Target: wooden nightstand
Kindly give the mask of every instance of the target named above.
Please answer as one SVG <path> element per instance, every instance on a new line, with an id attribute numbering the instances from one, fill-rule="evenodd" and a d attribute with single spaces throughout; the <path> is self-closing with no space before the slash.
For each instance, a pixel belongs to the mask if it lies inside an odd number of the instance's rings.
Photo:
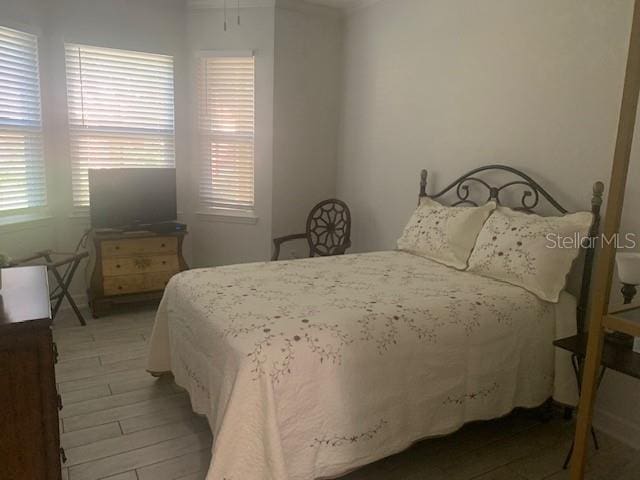
<path id="1" fill-rule="evenodd" d="M 97 317 L 106 313 L 116 304 L 126 304 L 158 300 L 162 297 L 165 287 L 172 276 L 188 268 L 182 253 L 182 245 L 186 232 L 179 232 L 158 234 L 151 232 L 136 232 L 132 233 L 91 233 L 90 268 L 92 272 L 88 295 L 93 316 Z"/>

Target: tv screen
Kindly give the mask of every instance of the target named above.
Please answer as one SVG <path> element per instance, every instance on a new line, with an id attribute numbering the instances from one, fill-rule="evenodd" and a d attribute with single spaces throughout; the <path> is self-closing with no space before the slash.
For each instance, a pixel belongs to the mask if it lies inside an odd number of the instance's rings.
<path id="1" fill-rule="evenodd" d="M 89 169 L 90 209 L 92 227 L 97 229 L 112 228 L 125 228 L 177 220 L 176 189 L 176 176 L 175 169 L 169 168 L 124 168 L 120 169 Z"/>

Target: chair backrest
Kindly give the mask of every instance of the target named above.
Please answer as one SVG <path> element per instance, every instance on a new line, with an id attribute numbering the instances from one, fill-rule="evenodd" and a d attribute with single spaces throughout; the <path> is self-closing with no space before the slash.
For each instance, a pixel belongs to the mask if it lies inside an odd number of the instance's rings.
<path id="1" fill-rule="evenodd" d="M 306 229 L 307 239 L 310 250 L 310 256 L 326 256 L 343 254 L 350 245 L 351 221 L 351 216 L 349 208 L 343 201 L 336 199 L 328 199 L 317 204 L 308 215 Z"/>

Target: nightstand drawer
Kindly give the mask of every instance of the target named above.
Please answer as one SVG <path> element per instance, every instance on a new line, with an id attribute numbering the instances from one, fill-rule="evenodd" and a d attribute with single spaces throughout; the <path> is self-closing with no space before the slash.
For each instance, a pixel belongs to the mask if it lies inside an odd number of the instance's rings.
<path id="1" fill-rule="evenodd" d="M 152 237 L 148 238 L 137 238 L 117 240 L 106 240 L 101 242 L 102 257 L 143 256 L 177 253 L 178 249 L 178 242 L 176 237 Z"/>
<path id="2" fill-rule="evenodd" d="M 180 270 L 178 256 L 174 254 L 172 255 L 140 256 L 124 257 L 111 257 L 103 258 L 102 265 L 102 272 L 104 277 L 145 273 L 162 272 L 171 272 L 176 273 Z"/>
<path id="3" fill-rule="evenodd" d="M 148 291 L 153 291 L 164 290 L 167 284 L 172 277 L 179 272 L 175 271 L 173 272 L 164 272 L 150 273 L 145 276 L 145 285 Z"/>
<path id="4" fill-rule="evenodd" d="M 117 295 L 131 293 L 135 293 L 144 291 L 145 275 L 139 274 L 140 275 L 117 276 L 104 278 L 103 286 L 105 295 Z"/>
<path id="5" fill-rule="evenodd" d="M 161 272 L 120 276 L 105 277 L 103 282 L 104 288 L 104 294 L 108 296 L 135 293 L 159 291 L 163 290 L 171 277 L 178 272 Z"/>

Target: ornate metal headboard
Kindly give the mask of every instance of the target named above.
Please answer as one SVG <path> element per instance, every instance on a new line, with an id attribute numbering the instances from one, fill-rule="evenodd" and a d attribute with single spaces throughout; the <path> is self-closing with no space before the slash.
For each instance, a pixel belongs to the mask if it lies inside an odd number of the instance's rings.
<path id="1" fill-rule="evenodd" d="M 533 213 L 542 198 L 561 215 L 569 212 L 558 202 L 539 184 L 526 174 L 515 168 L 503 165 L 489 165 L 474 169 L 458 178 L 436 194 L 427 194 L 427 182 L 428 174 L 427 170 L 421 170 L 420 197 L 428 197 L 434 199 L 438 199 L 448 194 L 455 195 L 452 206 L 461 205 L 479 206 L 478 196 L 472 191 L 472 187 L 486 193 L 485 203 L 492 200 L 499 204 L 503 204 L 500 199 L 503 192 L 520 193 L 519 204 L 510 207 L 516 210 Z M 589 299 L 592 272 L 595 253 L 596 239 L 599 231 L 600 219 L 600 211 L 604 189 L 604 183 L 597 182 L 593 185 L 591 205 L 591 209 L 594 219 L 589 234 L 589 240 L 582 245 L 585 253 L 576 318 L 578 332 L 583 333 L 584 329 Z M 485 172 L 505 172 L 511 178 L 498 186 L 491 184 L 488 180 L 481 178 Z"/>

